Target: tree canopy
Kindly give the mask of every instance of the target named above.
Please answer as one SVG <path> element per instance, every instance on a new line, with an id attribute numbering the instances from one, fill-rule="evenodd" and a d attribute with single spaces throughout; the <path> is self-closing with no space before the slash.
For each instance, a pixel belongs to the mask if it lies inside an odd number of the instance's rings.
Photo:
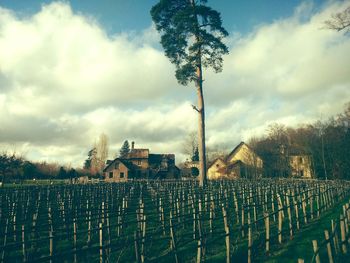
<path id="1" fill-rule="evenodd" d="M 120 150 L 120 152 L 119 157 L 122 158 L 126 158 L 130 151 L 130 146 L 128 140 L 125 140 Z"/>
<path id="2" fill-rule="evenodd" d="M 196 67 L 199 65 L 213 68 L 215 72 L 220 72 L 222 69 L 223 60 L 221 56 L 228 53 L 228 48 L 221 40 L 229 34 L 222 26 L 222 21 L 220 13 L 205 5 L 207 1 L 171 0 L 162 0 L 151 9 L 151 15 L 157 29 L 161 34 L 161 43 L 165 51 L 165 54 L 172 63 L 176 65 L 176 77 L 179 83 L 183 85 L 187 85 L 189 81 L 198 81 L 198 77 L 196 74 Z"/>

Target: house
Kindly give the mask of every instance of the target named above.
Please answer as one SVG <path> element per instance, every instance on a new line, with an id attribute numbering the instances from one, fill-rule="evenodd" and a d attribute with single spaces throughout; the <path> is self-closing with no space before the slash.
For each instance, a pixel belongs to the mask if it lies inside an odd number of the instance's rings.
<path id="1" fill-rule="evenodd" d="M 292 147 L 294 148 L 290 149 L 288 154 L 290 170 L 292 177 L 306 178 L 312 178 L 312 164 L 311 155 L 309 154 L 304 150 L 300 148 Z"/>
<path id="2" fill-rule="evenodd" d="M 132 142 L 132 146 L 130 151 L 125 158 L 117 158 L 112 161 L 108 161 L 106 166 L 103 171 L 103 175 L 106 182 L 123 182 L 132 179 L 175 179 L 179 178 L 180 174 L 180 170 L 176 167 L 175 162 L 175 154 L 150 154 L 148 149 L 136 149 L 134 146 L 134 142 Z"/>
<path id="3" fill-rule="evenodd" d="M 263 161 L 248 145 L 242 142 L 235 147 L 227 157 L 223 158 L 218 158 L 213 161 L 208 167 L 208 180 L 223 179 L 249 178 L 256 178 L 262 176 Z"/>

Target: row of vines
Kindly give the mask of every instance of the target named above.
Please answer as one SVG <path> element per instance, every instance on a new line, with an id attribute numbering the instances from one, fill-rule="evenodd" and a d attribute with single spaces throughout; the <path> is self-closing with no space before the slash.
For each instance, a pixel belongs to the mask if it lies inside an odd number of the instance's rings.
<path id="1" fill-rule="evenodd" d="M 276 250 L 307 224 L 318 219 L 326 212 L 349 196 L 350 184 L 342 181 L 290 180 L 273 180 L 266 179 L 255 181 L 240 180 L 211 182 L 204 188 L 200 188 L 195 181 L 137 181 L 122 183 L 105 183 L 81 185 L 61 185 L 10 187 L 0 188 L 0 261 L 5 262 L 165 262 L 213 262 L 232 261 L 247 262 L 258 261 L 261 254 L 268 256 L 272 250 Z"/>

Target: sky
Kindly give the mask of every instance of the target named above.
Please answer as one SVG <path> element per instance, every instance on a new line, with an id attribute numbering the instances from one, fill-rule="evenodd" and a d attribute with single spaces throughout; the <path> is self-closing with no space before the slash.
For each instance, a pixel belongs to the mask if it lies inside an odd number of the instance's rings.
<path id="1" fill-rule="evenodd" d="M 152 153 L 175 153 L 177 163 L 186 159 L 184 144 L 188 135 L 197 130 L 197 116 L 191 105 L 196 103 L 196 94 L 192 83 L 188 87 L 177 84 L 174 74 L 174 67 L 165 56 L 159 43 L 160 37 L 153 26 L 149 12 L 156 0 L 53 1 L 23 0 L 0 0 L 0 151 L 16 152 L 33 161 L 45 161 L 81 167 L 90 150 L 102 132 L 109 137 L 109 159 L 115 158 L 124 140 L 135 141 L 135 147 L 149 148 Z M 263 135 L 270 124 L 279 123 L 294 127 L 304 123 L 312 123 L 321 118 L 325 119 L 343 111 L 345 103 L 350 101 L 350 36 L 325 29 L 323 23 L 333 15 L 349 6 L 350 1 L 341 1 L 253 0 L 249 1 L 209 0 L 208 5 L 220 12 L 229 36 L 225 40 L 230 52 L 224 58 L 224 67 L 221 73 L 216 74 L 209 69 L 204 72 L 204 92 L 206 108 L 206 119 L 207 145 L 210 150 L 231 151 L 240 141 L 248 141 L 250 137 Z"/>

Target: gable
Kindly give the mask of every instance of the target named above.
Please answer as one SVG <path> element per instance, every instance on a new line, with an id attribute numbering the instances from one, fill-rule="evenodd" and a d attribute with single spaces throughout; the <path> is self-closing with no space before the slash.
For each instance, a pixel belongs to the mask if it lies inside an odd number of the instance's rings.
<path id="1" fill-rule="evenodd" d="M 262 167 L 262 159 L 247 145 L 243 142 L 241 142 L 229 155 L 227 158 L 227 163 L 234 163 L 238 161 L 240 161 L 245 164 L 260 167 Z"/>
<path id="2" fill-rule="evenodd" d="M 112 161 L 110 162 L 109 163 L 104 169 L 103 172 L 106 172 L 118 169 L 126 169 L 130 170 L 130 169 L 129 165 L 125 164 L 120 158 L 117 158 Z"/>
<path id="3" fill-rule="evenodd" d="M 226 163 L 220 158 L 217 158 L 209 167 L 208 169 L 216 169 L 214 168 L 220 169 L 218 168 L 226 167 Z"/>

